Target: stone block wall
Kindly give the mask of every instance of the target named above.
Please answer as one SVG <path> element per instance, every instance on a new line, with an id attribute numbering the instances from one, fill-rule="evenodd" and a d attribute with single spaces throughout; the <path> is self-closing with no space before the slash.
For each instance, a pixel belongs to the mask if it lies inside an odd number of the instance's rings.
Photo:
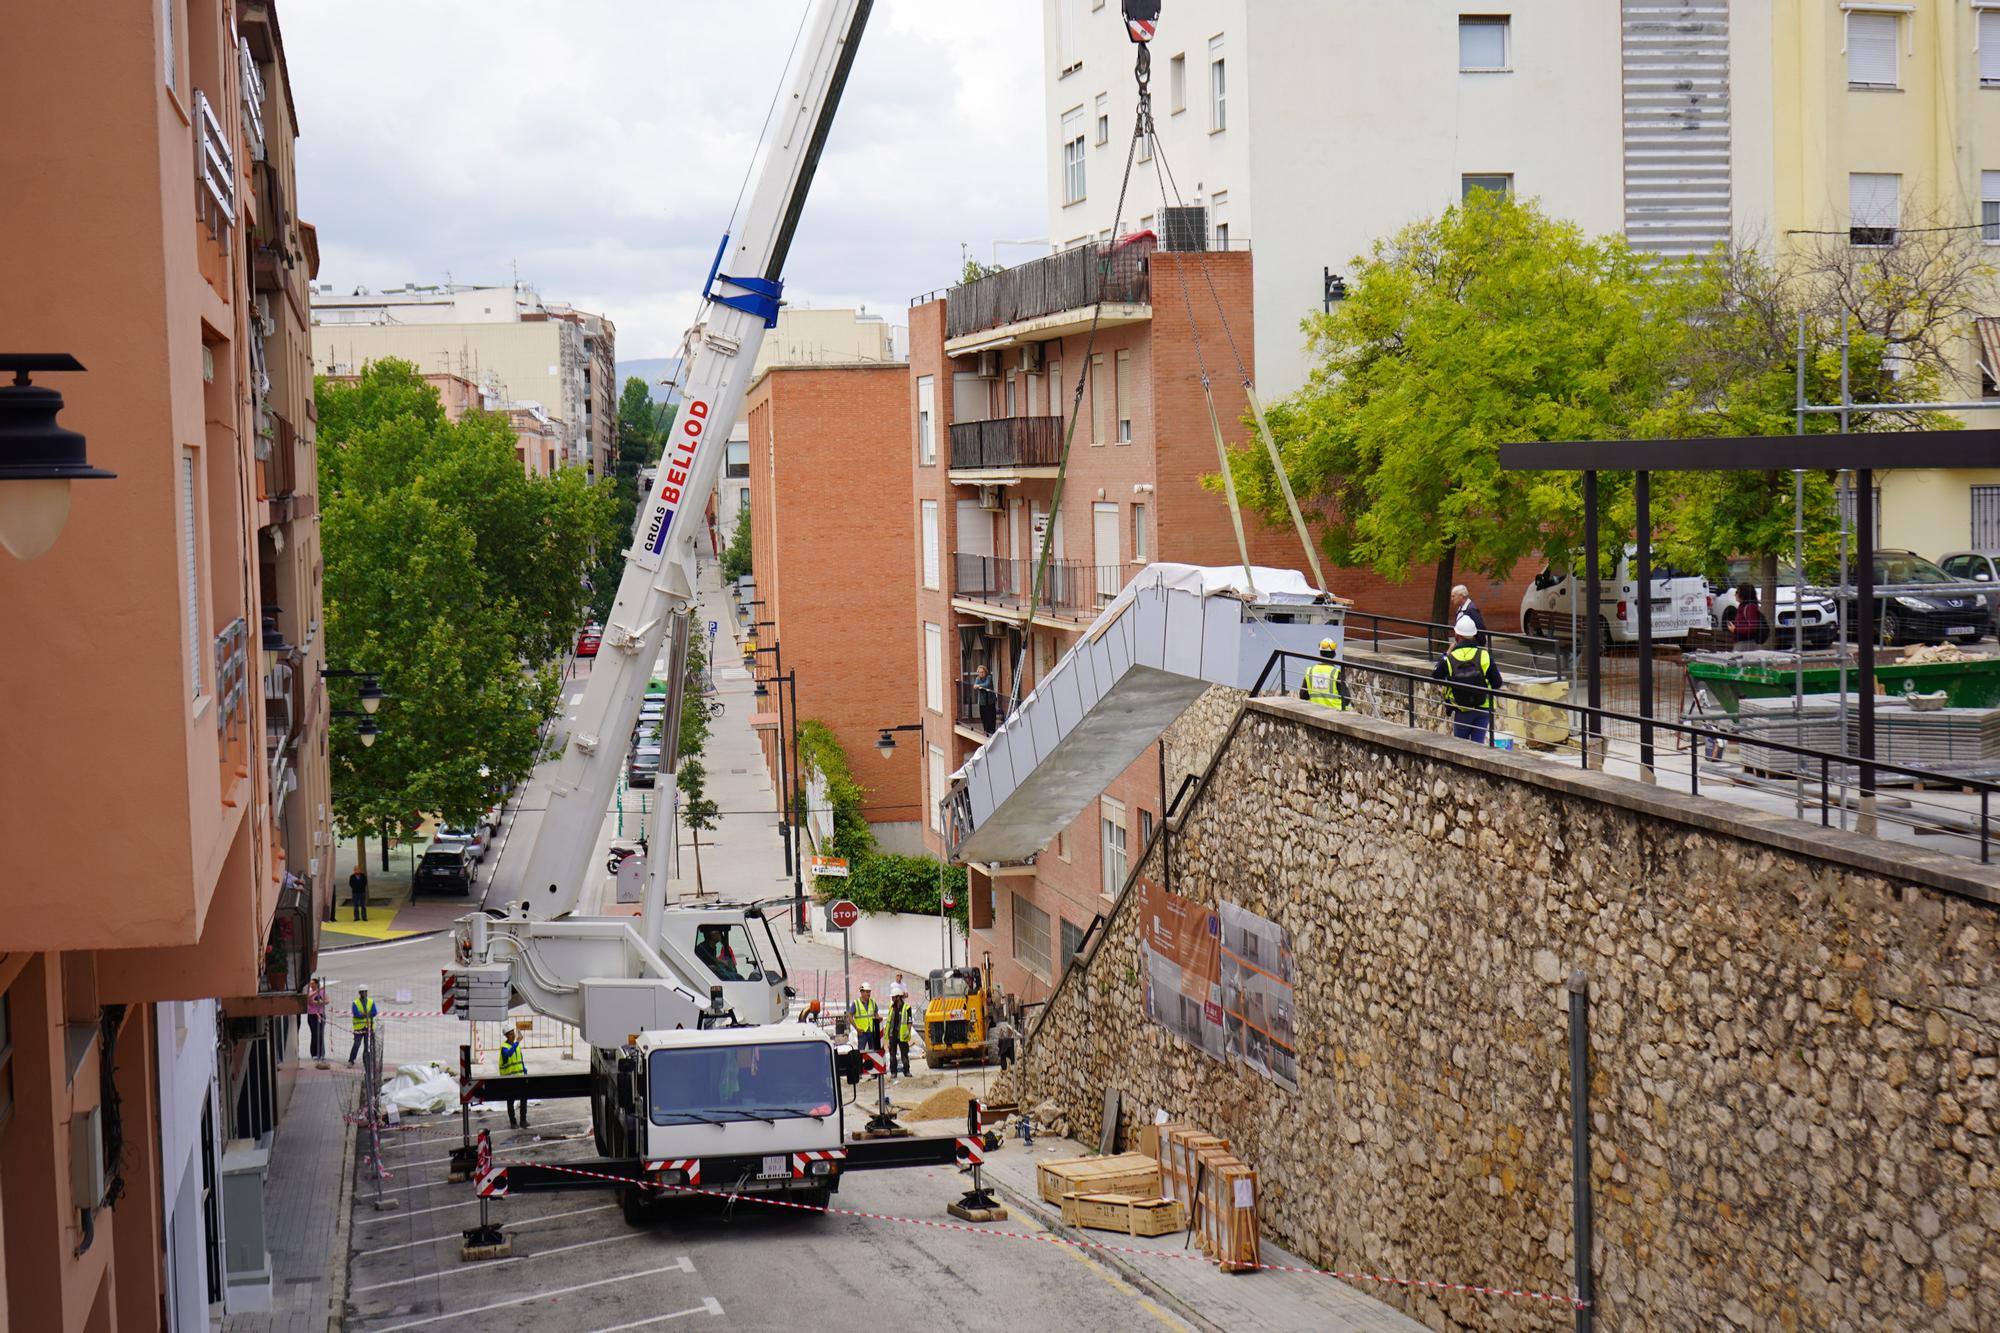
<path id="1" fill-rule="evenodd" d="M 1469 746 L 1351 715 L 1270 702 L 1252 705 L 1168 844 L 1157 840 L 1137 873 L 1174 889 L 1209 904 L 1228 899 L 1285 925 L 1297 956 L 1300 1093 L 1201 1055 L 1143 1018 L 1134 893 L 1124 896 L 1095 955 L 1069 977 L 1030 1037 L 1015 1094 L 1060 1102 L 1078 1136 L 1092 1139 L 1104 1087 L 1119 1087 L 1135 1118 L 1159 1108 L 1225 1135 L 1261 1174 L 1265 1235 L 1330 1268 L 1572 1293 L 1566 978 L 1586 970 L 1592 999 L 1590 1104 L 1600 1329 L 1979 1329 L 2000 1327 L 2000 877 L 1969 863 Z M 1438 1330 L 1565 1327 L 1569 1309 L 1520 1299 L 1373 1288 Z"/>

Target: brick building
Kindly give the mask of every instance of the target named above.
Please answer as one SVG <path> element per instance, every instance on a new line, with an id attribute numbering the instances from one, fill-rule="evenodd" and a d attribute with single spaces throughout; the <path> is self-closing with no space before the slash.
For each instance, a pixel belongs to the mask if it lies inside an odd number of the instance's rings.
<path id="1" fill-rule="evenodd" d="M 865 815 L 886 850 L 919 850 L 917 747 L 903 746 L 885 761 L 874 753 L 879 728 L 908 722 L 917 680 L 909 604 L 913 534 L 905 460 L 909 378 L 906 364 L 775 365 L 757 377 L 745 398 L 752 539 L 758 645 L 781 650 L 759 656 L 758 675 L 768 677 L 781 656 L 783 671 L 796 672 L 798 715 L 827 723 L 845 751 L 854 776 L 868 792 Z M 778 774 L 779 701 L 774 692 L 755 719 L 774 782 Z"/>

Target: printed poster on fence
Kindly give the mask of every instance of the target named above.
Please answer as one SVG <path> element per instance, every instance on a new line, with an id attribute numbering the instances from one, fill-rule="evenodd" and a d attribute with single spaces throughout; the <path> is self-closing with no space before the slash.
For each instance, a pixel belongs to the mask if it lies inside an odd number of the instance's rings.
<path id="1" fill-rule="evenodd" d="M 1296 1014 L 1294 985 L 1295 963 L 1288 932 L 1276 923 L 1225 901 L 1219 911 L 1221 932 L 1219 984 L 1226 1028 L 1225 1048 L 1230 1058 L 1238 1059 L 1289 1090 L 1298 1091 L 1294 1026 Z"/>
<path id="2" fill-rule="evenodd" d="M 1220 989 L 1220 923 L 1216 913 L 1201 904 L 1142 880 L 1140 884 L 1140 951 L 1145 987 L 1145 1010 L 1147 1017 L 1218 1060 L 1224 1058 L 1224 1031 Z"/>

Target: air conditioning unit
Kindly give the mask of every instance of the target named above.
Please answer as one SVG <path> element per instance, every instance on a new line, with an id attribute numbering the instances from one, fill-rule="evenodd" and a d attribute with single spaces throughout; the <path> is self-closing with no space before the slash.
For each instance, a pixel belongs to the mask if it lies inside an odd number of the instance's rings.
<path id="1" fill-rule="evenodd" d="M 1172 252 L 1204 251 L 1208 249 L 1208 224 L 1206 207 L 1202 205 L 1164 207 L 1161 212 L 1160 249 Z"/>
<path id="2" fill-rule="evenodd" d="M 1032 373 L 1038 372 L 1042 365 L 1042 345 L 1038 343 L 1024 343 L 1020 349 L 1020 368 L 1023 372 Z"/>
<path id="3" fill-rule="evenodd" d="M 74 1207 L 93 1211 L 102 1203 L 107 1187 L 104 1160 L 104 1150 L 101 1106 L 70 1116 L 70 1172 Z"/>
<path id="4" fill-rule="evenodd" d="M 997 485 L 981 485 L 979 489 L 979 504 L 982 511 L 999 512 L 1005 508 L 1004 487 Z"/>
<path id="5" fill-rule="evenodd" d="M 978 353 L 977 366 L 977 377 L 985 379 L 997 379 L 1001 376 L 1000 355 L 996 349 Z"/>

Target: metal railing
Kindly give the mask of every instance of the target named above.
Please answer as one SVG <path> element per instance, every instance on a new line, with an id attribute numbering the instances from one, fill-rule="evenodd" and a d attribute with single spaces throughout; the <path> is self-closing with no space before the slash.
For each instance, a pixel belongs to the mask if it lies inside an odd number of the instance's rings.
<path id="1" fill-rule="evenodd" d="M 1454 643 L 1454 629 L 1449 625 L 1349 608 L 1345 614 L 1345 644 L 1368 647 L 1371 651 L 1389 653 L 1420 650 L 1424 656 L 1435 659 Z M 1488 648 L 1502 665 L 1543 674 L 1565 675 L 1572 671 L 1577 660 L 1574 647 L 1552 637 L 1489 630 L 1486 635 Z"/>
<path id="2" fill-rule="evenodd" d="M 288 874 L 282 887 L 267 939 L 263 969 L 259 981 L 259 994 L 298 994 L 304 992 L 313 960 L 314 923 L 306 880 Z"/>
<path id="3" fill-rule="evenodd" d="M 1905 827 L 1913 835 L 1975 842 L 1980 863 L 1992 860 L 1991 803 L 2000 783 L 1965 773 L 1939 771 L 1806 746 L 1735 728 L 1671 720 L 1540 697 L 1503 688 L 1478 691 L 1489 698 L 1481 743 L 1487 749 L 1574 751 L 1579 768 L 1603 768 L 1627 744 L 1606 739 L 1610 724 L 1639 732 L 1638 776 L 1656 781 L 1684 776 L 1690 796 L 1701 796 L 1705 758 L 1709 783 L 1794 801 L 1802 819 L 1808 806 L 1817 806 L 1821 826 L 1833 827 L 1837 811 L 1842 829 L 1854 813 L 1859 831 L 1872 832 L 1868 821 Z M 1343 661 L 1341 687 L 1349 711 L 1421 730 L 1446 734 L 1468 713 L 1447 703 L 1444 682 L 1427 673 Z M 1251 697 L 1293 694 L 1316 656 L 1274 649 L 1250 690 Z M 1775 780 L 1727 757 L 1731 746 L 1786 757 L 1784 777 Z M 1885 798 L 1879 790 L 1885 780 L 1909 783 L 1913 791 Z M 1862 796 L 1859 808 L 1847 798 L 1850 785 Z M 1656 748 L 1654 732 L 1666 739 Z"/>
<path id="4" fill-rule="evenodd" d="M 1148 234 L 1118 242 L 1093 243 L 1058 252 L 951 289 L 947 296 L 946 337 L 954 338 L 1013 323 L 1092 305 L 1098 301 L 1144 304 L 1150 300 L 1150 259 L 1157 242 Z"/>
<path id="5" fill-rule="evenodd" d="M 1036 610 L 1075 616 L 1093 614 L 1123 587 L 1127 571 L 1123 565 L 1095 566 L 1076 561 L 1051 559 L 1046 575 L 1046 582 L 1035 602 Z M 1026 608 L 1037 561 L 954 552 L 954 597 L 986 602 L 1013 609 Z"/>
<path id="6" fill-rule="evenodd" d="M 957 709 L 956 720 L 959 724 L 981 730 L 991 730 L 984 726 L 980 706 L 980 691 L 970 677 L 962 677 L 955 684 Z M 1008 716 L 1009 699 L 1007 693 L 999 689 L 996 677 L 986 691 L 986 699 L 993 707 L 996 726 Z"/>
<path id="7" fill-rule="evenodd" d="M 1062 418 L 1058 416 L 1020 416 L 952 423 L 950 430 L 950 470 L 1038 467 L 1055 467 L 1060 463 L 1063 444 Z"/>
<path id="8" fill-rule="evenodd" d="M 198 88 L 194 93 L 194 117 L 198 214 L 213 234 L 225 240 L 236 219 L 236 179 L 234 154 L 227 135 L 206 93 Z"/>

